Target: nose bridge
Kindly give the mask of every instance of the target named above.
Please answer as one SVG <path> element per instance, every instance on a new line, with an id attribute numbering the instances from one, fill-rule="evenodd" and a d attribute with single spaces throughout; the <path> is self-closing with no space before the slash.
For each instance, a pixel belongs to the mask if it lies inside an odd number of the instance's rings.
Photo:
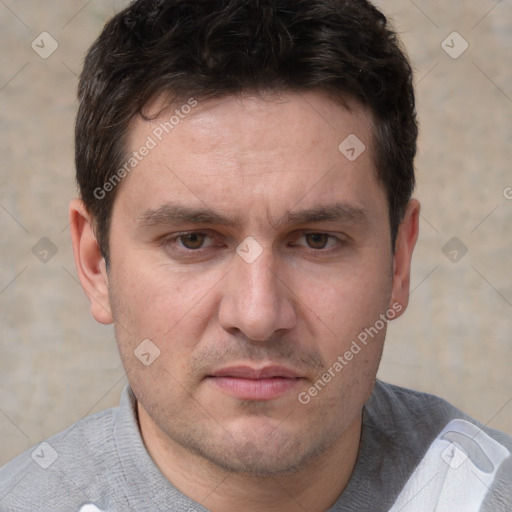
<path id="1" fill-rule="evenodd" d="M 278 280 L 275 271 L 273 271 L 273 258 L 270 249 L 266 249 L 258 259 L 251 263 L 243 262 L 239 262 L 239 270 L 238 274 L 241 281 L 242 287 L 241 293 L 249 299 L 249 303 L 254 303 L 255 306 L 261 306 L 269 308 L 277 305 L 278 299 Z"/>
<path id="2" fill-rule="evenodd" d="M 288 293 L 278 276 L 278 267 L 271 249 L 266 247 L 255 259 L 245 258 L 242 253 L 235 258 L 234 267 L 230 275 L 224 291 L 220 312 L 220 320 L 225 329 L 238 329 L 251 339 L 258 340 L 268 339 L 276 330 L 291 328 L 295 322 L 295 312 Z"/>

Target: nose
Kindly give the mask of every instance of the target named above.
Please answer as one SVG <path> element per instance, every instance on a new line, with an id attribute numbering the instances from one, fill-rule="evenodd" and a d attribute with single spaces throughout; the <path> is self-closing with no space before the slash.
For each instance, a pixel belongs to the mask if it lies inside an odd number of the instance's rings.
<path id="1" fill-rule="evenodd" d="M 255 261 L 249 262 L 235 254 L 234 268 L 229 272 L 224 285 L 219 311 L 219 322 L 224 329 L 232 334 L 242 333 L 249 339 L 255 341 L 266 341 L 278 331 L 291 329 L 296 323 L 296 314 L 292 291 L 287 286 L 285 276 L 280 273 L 279 267 L 275 261 L 271 249 L 266 249 Z"/>

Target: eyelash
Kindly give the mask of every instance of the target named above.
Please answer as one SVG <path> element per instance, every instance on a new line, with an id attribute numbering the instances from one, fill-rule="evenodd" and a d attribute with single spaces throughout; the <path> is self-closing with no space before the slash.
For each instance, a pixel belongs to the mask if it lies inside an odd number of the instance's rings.
<path id="1" fill-rule="evenodd" d="M 197 249 L 190 249 L 179 245 L 180 241 L 185 237 L 191 235 L 204 235 L 211 239 L 215 238 L 207 232 L 203 231 L 191 231 L 172 235 L 164 238 L 162 244 L 167 247 L 171 246 L 172 249 L 182 253 L 183 255 L 192 257 L 194 256 L 201 255 L 209 249 L 216 246 L 214 243 L 206 247 L 201 247 Z M 294 239 L 294 243 L 298 240 L 309 235 L 327 235 L 328 239 L 327 244 L 329 244 L 329 240 L 335 239 L 336 241 L 335 245 L 326 249 L 322 248 L 318 249 L 310 248 L 307 249 L 311 254 L 319 256 L 333 253 L 340 250 L 348 244 L 348 240 L 344 237 L 337 236 L 327 233 L 319 231 L 303 231 Z"/>

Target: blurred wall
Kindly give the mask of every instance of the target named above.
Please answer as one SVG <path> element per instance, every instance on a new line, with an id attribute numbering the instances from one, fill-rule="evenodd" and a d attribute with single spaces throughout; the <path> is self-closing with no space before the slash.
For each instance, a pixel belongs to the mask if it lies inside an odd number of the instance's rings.
<path id="1" fill-rule="evenodd" d="M 441 395 L 484 423 L 512 434 L 512 340 L 512 167 L 512 0 L 454 0 L 449 2 L 418 0 L 383 0 L 377 3 L 394 22 L 415 66 L 421 136 L 417 166 L 418 185 L 416 194 L 423 204 L 421 231 L 414 262 L 409 311 L 390 326 L 379 377 L 391 382 Z M 115 346 L 113 328 L 95 324 L 76 277 L 70 244 L 67 214 L 68 201 L 75 195 L 72 133 L 76 106 L 76 86 L 85 53 L 106 20 L 128 2 L 109 0 L 1 0 L 0 5 L 0 169 L 0 355 L 0 465 L 29 447 L 92 412 L 115 405 L 126 380 Z"/>

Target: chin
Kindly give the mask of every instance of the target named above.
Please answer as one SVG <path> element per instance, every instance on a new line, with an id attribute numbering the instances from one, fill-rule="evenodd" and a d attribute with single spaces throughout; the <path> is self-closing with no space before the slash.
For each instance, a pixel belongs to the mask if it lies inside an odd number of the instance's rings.
<path id="1" fill-rule="evenodd" d="M 245 436 L 234 435 L 215 444 L 210 445 L 194 442 L 188 448 L 217 467 L 219 467 L 232 474 L 268 477 L 280 475 L 293 474 L 310 465 L 315 459 L 326 451 L 332 444 L 331 436 L 310 436 L 305 439 L 303 428 L 300 435 L 295 432 L 284 432 L 277 422 L 269 432 L 267 423 L 267 428 L 259 430 L 258 425 L 252 424 L 252 429 L 245 425 Z"/>

